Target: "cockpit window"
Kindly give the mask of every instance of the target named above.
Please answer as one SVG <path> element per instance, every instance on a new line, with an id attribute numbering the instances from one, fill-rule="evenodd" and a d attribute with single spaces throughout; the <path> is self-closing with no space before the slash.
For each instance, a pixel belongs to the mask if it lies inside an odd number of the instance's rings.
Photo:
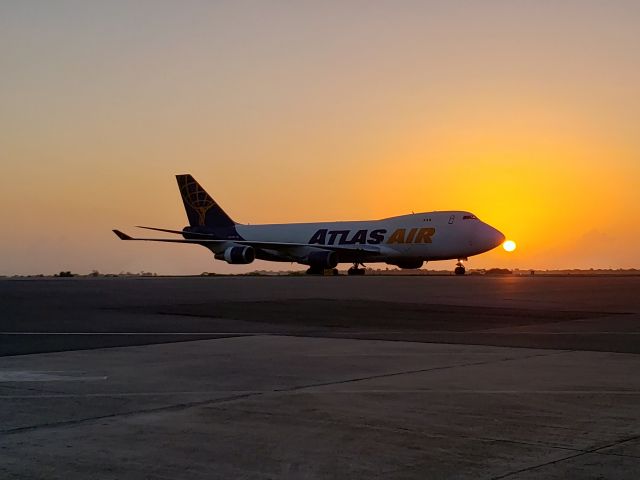
<path id="1" fill-rule="evenodd" d="M 463 220 L 477 220 L 477 217 L 474 215 L 464 215 L 463 218 Z"/>

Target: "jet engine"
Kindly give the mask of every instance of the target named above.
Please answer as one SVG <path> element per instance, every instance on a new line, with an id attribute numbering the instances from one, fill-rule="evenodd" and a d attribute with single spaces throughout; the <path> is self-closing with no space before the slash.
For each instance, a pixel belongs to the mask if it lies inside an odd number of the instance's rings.
<path id="1" fill-rule="evenodd" d="M 232 246 L 227 248 L 221 253 L 216 253 L 214 256 L 216 259 L 223 260 L 230 264 L 248 264 L 253 262 L 255 258 L 255 251 L 253 247 L 249 246 Z"/>
<path id="2" fill-rule="evenodd" d="M 335 252 L 331 251 L 315 251 L 308 255 L 306 263 L 312 267 L 319 268 L 328 269 L 337 267 L 338 261 L 337 256 Z"/>

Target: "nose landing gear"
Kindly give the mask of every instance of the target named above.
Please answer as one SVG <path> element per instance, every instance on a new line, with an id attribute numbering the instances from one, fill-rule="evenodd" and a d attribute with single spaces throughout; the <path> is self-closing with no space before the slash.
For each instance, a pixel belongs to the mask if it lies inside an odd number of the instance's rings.
<path id="1" fill-rule="evenodd" d="M 454 270 L 454 274 L 457 275 L 464 275 L 466 271 L 463 263 L 463 259 L 458 259 L 458 262 L 456 263 L 456 267 Z"/>
<path id="2" fill-rule="evenodd" d="M 349 276 L 358 275 L 365 275 L 366 270 L 361 262 L 354 262 L 354 265 L 350 268 L 348 269 L 347 273 Z M 362 265 L 363 268 L 358 268 L 358 265 Z"/>

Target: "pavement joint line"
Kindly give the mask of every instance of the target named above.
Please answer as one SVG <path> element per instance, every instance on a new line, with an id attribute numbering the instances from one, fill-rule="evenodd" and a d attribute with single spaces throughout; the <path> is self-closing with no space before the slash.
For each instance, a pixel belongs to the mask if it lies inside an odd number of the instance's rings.
<path id="1" fill-rule="evenodd" d="M 424 432 L 402 427 L 390 427 L 382 425 L 372 425 L 364 423 L 354 423 L 353 426 L 366 429 L 383 431 L 402 432 L 423 437 L 447 439 L 445 438 L 457 438 L 471 440 L 506 443 L 539 447 L 576 452 L 580 454 L 595 453 L 601 455 L 619 456 L 633 458 L 640 458 L 640 456 L 612 453 L 600 452 L 562 445 L 543 442 L 530 442 L 503 438 L 475 436 L 471 435 L 448 433 L 450 434 Z M 235 409 L 235 411 L 239 411 L 251 415 L 260 414 L 270 416 L 278 415 L 283 416 L 288 416 L 284 413 L 277 414 L 273 412 L 242 409 Z M 341 422 L 315 419 L 311 422 L 317 424 L 319 423 L 332 425 Z M 307 419 L 298 419 L 299 422 L 307 421 Z M 609 448 L 605 446 L 600 448 Z"/>
<path id="2" fill-rule="evenodd" d="M 483 390 L 463 389 L 459 390 L 451 389 L 403 389 L 354 389 L 350 390 L 332 390 L 325 393 L 336 394 L 347 394 L 366 393 L 371 394 L 398 393 L 451 394 L 473 394 L 502 395 L 529 395 L 533 394 L 548 395 L 586 395 L 596 395 L 600 394 L 605 395 L 640 395 L 640 391 L 614 390 Z M 320 392 L 309 392 L 315 394 Z M 459 365 L 463 367 L 468 365 Z M 472 363 L 467 366 L 472 366 Z"/>
<path id="3" fill-rule="evenodd" d="M 625 438 L 611 443 L 607 445 L 601 446 L 595 449 L 594 449 L 592 453 L 602 453 L 598 451 L 608 448 L 610 448 L 621 445 L 621 444 L 640 439 L 640 435 L 636 434 L 636 435 L 629 436 Z"/>
<path id="4" fill-rule="evenodd" d="M 357 424 L 361 428 L 384 430 L 399 430 L 418 435 L 436 438 L 462 438 L 475 440 L 508 443 L 544 447 L 561 450 L 574 451 L 579 453 L 551 462 L 512 473 L 518 473 L 568 459 L 591 453 L 608 456 L 616 456 L 634 458 L 640 457 L 632 455 L 602 452 L 597 451 L 605 448 L 609 448 L 618 444 L 640 438 L 640 435 L 628 438 L 621 441 L 590 450 L 579 449 L 560 445 L 548 444 L 540 442 L 528 442 L 508 439 L 489 437 L 480 437 L 465 435 L 451 435 L 426 433 L 404 428 L 398 428 L 392 429 L 379 426 L 373 426 L 365 424 Z M 45 428 L 72 426 L 89 421 L 98 421 L 118 417 L 125 417 L 162 411 L 178 410 L 197 406 L 227 402 L 270 393 L 274 391 L 246 391 L 248 392 L 219 399 L 202 401 L 144 410 L 136 412 L 127 412 L 119 414 L 113 414 L 85 419 L 76 420 L 12 429 L 1 432 L 7 434 L 20 433 Z M 510 473 L 505 476 L 493 477 L 494 479 L 503 478 L 512 474 Z M 251 411 L 250 413 L 258 413 Z"/>
<path id="5" fill-rule="evenodd" d="M 263 332 L 255 334 L 246 334 L 220 333 L 218 337 L 189 339 L 185 340 L 176 339 L 172 341 L 147 343 L 128 345 L 120 345 L 76 348 L 61 350 L 48 350 L 32 352 L 6 354 L 0 353 L 0 358 L 7 357 L 25 356 L 83 351 L 91 351 L 112 349 L 133 348 L 177 344 L 185 342 L 223 340 L 230 338 L 258 337 L 262 336 L 325 339 L 332 339 L 366 341 L 393 342 L 421 344 L 488 347 L 504 349 L 521 350 L 536 350 L 551 351 L 555 354 L 578 352 L 592 352 L 592 350 L 560 349 L 532 346 L 518 346 L 478 343 L 462 343 L 450 341 L 428 340 L 420 340 L 388 338 L 362 338 L 346 335 L 332 335 L 328 332 L 320 331 L 302 332 Z M 208 334 L 199 334 L 195 333 L 188 335 L 199 336 L 205 336 Z M 633 354 L 633 352 L 615 352 L 626 354 Z M 145 334 L 150 336 L 154 334 Z"/>
<path id="6" fill-rule="evenodd" d="M 530 471 L 540 468 L 558 463 L 585 455 L 590 452 L 583 451 L 579 451 L 578 453 L 561 458 L 527 467 L 506 473 L 501 475 L 490 477 L 490 480 L 498 480 L 510 477 L 511 476 Z"/>
<path id="7" fill-rule="evenodd" d="M 465 333 L 466 334 L 470 333 L 484 335 L 640 335 L 640 332 L 616 331 L 600 331 L 578 332 L 546 332 L 526 331 L 498 332 L 476 331 L 460 332 L 438 331 L 432 331 L 432 333 L 457 334 Z"/>
<path id="8" fill-rule="evenodd" d="M 428 335 L 436 335 L 440 334 L 455 335 L 468 335 L 472 333 L 482 335 L 605 335 L 609 334 L 614 335 L 640 335 L 640 331 L 635 331 L 631 332 L 625 331 L 553 332 L 521 331 L 503 332 L 505 331 L 481 331 L 471 330 L 465 331 L 431 330 L 427 331 L 419 330 L 410 331 L 404 330 L 400 331 L 388 330 L 371 331 L 365 330 L 359 331 L 346 328 L 335 333 L 343 333 L 365 335 L 398 334 L 416 333 Z M 179 332 L 95 332 L 88 331 L 84 332 L 59 332 L 49 331 L 35 332 L 13 331 L 2 331 L 0 335 L 234 335 L 238 336 L 243 335 L 258 335 L 279 334 L 279 332 L 239 332 L 229 331 L 211 332 L 207 331 Z M 306 331 L 301 333 L 310 333 Z"/>
<path id="9" fill-rule="evenodd" d="M 336 331 L 336 334 L 343 333 L 363 335 L 396 334 L 403 334 L 412 333 L 428 335 L 439 335 L 443 334 L 450 335 L 461 335 L 466 336 L 470 334 L 479 335 L 609 335 L 640 335 L 640 332 L 614 331 L 575 332 L 539 332 L 531 331 L 493 332 L 469 330 L 467 331 L 456 331 L 434 330 L 425 331 L 421 330 L 409 331 L 351 331 L 347 329 L 343 331 Z"/>
<path id="10" fill-rule="evenodd" d="M 325 392 L 305 392 L 295 391 L 291 393 L 302 394 L 308 393 L 313 395 L 324 394 L 396 394 L 400 393 L 405 394 L 409 393 L 424 394 L 453 394 L 528 395 L 534 394 L 551 395 L 557 394 L 564 395 L 600 394 L 607 395 L 640 395 L 640 391 L 582 391 L 578 390 L 570 391 L 536 390 L 509 391 L 491 390 L 469 390 L 441 389 L 435 390 L 423 389 L 353 389 L 351 390 L 333 390 Z M 25 399 L 80 398 L 109 398 L 130 397 L 196 395 L 229 394 L 247 394 L 252 393 L 269 394 L 275 392 L 274 390 L 212 390 L 208 391 L 124 392 L 83 393 L 73 394 L 53 391 L 38 395 L 18 394 L 13 395 L 5 394 L 0 394 L 0 400 Z M 45 391 L 39 389 L 4 385 L 0 385 L 0 387 L 18 390 L 28 390 L 38 392 Z"/>
<path id="11" fill-rule="evenodd" d="M 314 331 L 284 332 L 256 332 L 248 333 L 244 332 L 238 333 L 229 332 L 209 333 L 188 333 L 183 336 L 203 336 L 210 335 L 212 338 L 202 338 L 183 340 L 177 338 L 173 341 L 126 345 L 103 346 L 97 347 L 75 348 L 63 350 L 48 350 L 32 352 L 18 352 L 7 355 L 0 353 L 0 358 L 7 356 L 11 357 L 55 353 L 62 353 L 70 351 L 99 350 L 117 348 L 128 348 L 152 345 L 166 345 L 184 342 L 221 340 L 227 338 L 238 338 L 258 336 L 339 339 L 348 340 L 394 342 L 424 344 L 462 346 L 478 346 L 516 349 L 554 351 L 558 353 L 583 352 L 618 353 L 623 354 L 636 355 L 640 352 L 629 351 L 582 349 L 557 349 L 532 345 L 507 345 L 498 343 L 464 342 L 457 342 L 453 340 L 440 340 L 436 338 L 427 338 L 431 335 L 428 331 L 423 334 L 428 337 L 422 340 L 403 338 L 370 338 L 365 335 L 379 335 L 375 333 L 365 333 L 344 331 L 336 333 L 312 330 Z M 158 333 L 143 333 L 139 335 L 154 336 Z M 380 332 L 391 335 L 396 332 Z M 467 331 L 458 333 L 476 333 Z M 621 336 L 627 333 L 620 333 Z"/>
<path id="12" fill-rule="evenodd" d="M 40 335 L 92 335 L 96 336 L 103 335 L 145 335 L 149 336 L 158 335 L 226 335 L 245 336 L 268 335 L 291 335 L 290 333 L 270 332 L 202 332 L 194 331 L 192 332 L 0 332 L 0 335 L 13 335 L 17 336 Z M 459 335 L 468 336 L 469 334 L 480 335 L 498 335 L 502 336 L 517 335 L 556 335 L 560 336 L 593 335 L 640 335 L 640 331 L 604 331 L 574 332 L 547 332 L 525 331 L 513 331 L 509 332 L 499 331 L 474 331 L 476 330 L 464 331 L 430 330 L 428 331 L 416 330 L 410 333 L 415 333 L 427 335 Z M 342 331 L 336 331 L 335 334 L 368 335 L 407 334 L 409 331 L 390 331 L 386 330 L 376 331 L 355 331 L 347 328 Z M 306 334 L 315 332 L 302 331 Z M 319 334 L 324 333 L 319 330 Z"/>
<path id="13" fill-rule="evenodd" d="M 4 389 L 17 390 L 22 390 L 33 391 L 35 392 L 52 394 L 54 395 L 64 393 L 59 391 L 32 387 L 24 386 L 24 382 L 20 382 L 20 385 L 13 385 L 19 382 L 13 382 L 9 385 L 10 382 L 0 382 L 0 388 Z M 4 395 L 0 395 L 0 398 L 4 398 Z M 38 386 L 42 385 L 40 381 Z M 46 382 L 49 384 L 51 382 Z"/>
<path id="14" fill-rule="evenodd" d="M 450 433 L 446 434 L 442 433 L 433 433 L 415 430 L 404 427 L 391 427 L 383 425 L 373 425 L 365 423 L 353 423 L 352 426 L 364 429 L 391 432 L 401 432 L 421 437 L 436 438 L 442 439 L 451 438 L 456 438 L 480 441 L 508 443 L 522 445 L 541 447 L 578 452 L 583 452 L 584 450 L 578 448 L 555 444 L 540 442 L 529 442 L 502 438 L 477 436 L 471 435 Z M 262 414 L 270 417 L 276 415 L 287 417 L 287 413 L 277 413 L 266 411 L 260 411 L 234 408 L 234 411 L 241 412 L 250 415 Z M 310 420 L 303 418 L 297 421 L 310 423 L 330 425 L 341 424 L 341 422 L 321 419 Z"/>
<path id="15" fill-rule="evenodd" d="M 0 335 L 99 335 L 143 335 L 147 336 L 160 335 L 188 335 L 192 336 L 203 335 L 223 335 L 246 336 L 264 335 L 270 332 L 0 332 Z"/>
<path id="16" fill-rule="evenodd" d="M 126 412 L 114 413 L 92 417 L 20 427 L 4 430 L 0 430 L 0 434 L 16 434 L 44 429 L 64 427 L 71 427 L 81 424 L 120 417 L 124 418 L 152 413 L 178 411 L 201 406 L 212 405 L 272 394 L 296 392 L 300 390 L 332 385 L 337 385 L 374 379 L 394 377 L 404 375 L 464 367 L 490 364 L 536 357 L 549 356 L 572 352 L 560 351 L 543 354 L 536 354 L 523 357 L 505 358 L 495 360 L 452 365 L 423 369 L 389 373 L 349 379 L 275 389 L 268 392 L 253 392 L 226 397 L 192 402 L 186 402 L 147 409 L 142 409 Z"/>
<path id="17" fill-rule="evenodd" d="M 614 456 L 618 457 L 631 458 L 640 459 L 640 455 L 633 455 L 627 454 L 615 453 L 601 452 L 597 451 L 595 452 L 590 452 L 598 455 L 609 456 Z"/>
<path id="18" fill-rule="evenodd" d="M 374 375 L 330 382 L 323 382 L 295 387 L 274 390 L 274 392 L 293 392 L 304 389 L 349 383 L 353 383 L 363 381 L 382 378 L 387 378 L 405 375 L 410 375 L 418 373 L 422 373 L 464 367 L 476 366 L 518 360 L 523 360 L 538 357 L 542 357 L 556 355 L 566 353 L 572 353 L 572 351 L 567 351 L 563 350 L 544 354 L 536 354 L 511 358 L 504 358 L 493 360 L 474 362 L 470 362 L 462 364 L 450 365 L 420 369 L 411 370 Z"/>
<path id="19" fill-rule="evenodd" d="M 568 348 L 560 349 L 545 346 L 527 345 L 515 345 L 495 343 L 491 342 L 487 343 L 473 342 L 469 341 L 463 342 L 457 342 L 452 339 L 442 340 L 435 338 L 426 338 L 423 340 L 404 338 L 370 338 L 362 336 L 350 336 L 347 331 L 334 334 L 330 332 L 319 332 L 315 333 L 303 332 L 296 333 L 272 333 L 273 336 L 282 336 L 339 339 L 365 341 L 374 341 L 393 342 L 423 344 L 462 346 L 479 346 L 515 349 L 536 350 L 556 350 L 560 353 L 578 352 L 589 353 L 612 353 L 628 355 L 638 355 L 640 352 L 634 351 L 623 351 L 617 350 Z M 423 335 L 430 336 L 429 332 Z"/>
<path id="20" fill-rule="evenodd" d="M 529 471 L 544 467 L 576 458 L 584 455 L 593 454 L 609 456 L 617 456 L 633 458 L 640 458 L 638 456 L 601 452 L 601 450 L 614 447 L 630 441 L 640 439 L 640 435 L 633 435 L 609 444 L 590 449 L 582 450 L 577 454 L 568 456 L 564 458 L 551 461 L 528 467 L 497 476 L 491 477 L 491 480 L 498 480 Z"/>
<path id="21" fill-rule="evenodd" d="M 257 393 L 250 393 L 214 399 L 182 403 L 153 408 L 136 410 L 127 412 L 114 413 L 103 415 L 72 420 L 61 421 L 15 428 L 4 430 L 0 430 L 0 434 L 16 434 L 45 429 L 64 427 L 71 427 L 82 424 L 121 417 L 124 418 L 140 415 L 162 412 L 177 411 L 189 408 L 218 403 L 226 402 L 248 398 L 250 397 L 264 395 L 259 392 Z"/>
<path id="22" fill-rule="evenodd" d="M 145 342 L 136 344 L 101 346 L 86 346 L 78 348 L 54 349 L 49 349 L 41 351 L 27 352 L 18 352 L 7 354 L 0 352 L 0 361 L 6 357 L 24 357 L 37 355 L 60 354 L 70 352 L 95 351 L 117 349 L 157 346 L 177 344 L 198 341 L 218 341 L 233 338 L 239 338 L 257 336 L 278 336 L 277 334 L 263 333 L 256 335 L 235 335 L 231 333 L 226 333 L 215 336 L 209 335 L 209 338 L 179 339 L 174 339 L 173 341 L 153 342 Z M 195 333 L 190 335 L 198 337 L 204 337 L 208 334 L 199 334 Z M 155 334 L 145 334 L 151 336 Z"/>

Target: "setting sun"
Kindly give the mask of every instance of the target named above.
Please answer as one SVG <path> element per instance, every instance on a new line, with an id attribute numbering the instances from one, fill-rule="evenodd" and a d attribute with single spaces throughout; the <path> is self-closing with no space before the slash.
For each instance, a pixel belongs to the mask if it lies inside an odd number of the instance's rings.
<path id="1" fill-rule="evenodd" d="M 516 244 L 515 242 L 511 240 L 508 240 L 503 243 L 503 247 L 505 251 L 509 252 L 513 252 L 516 248 Z"/>

